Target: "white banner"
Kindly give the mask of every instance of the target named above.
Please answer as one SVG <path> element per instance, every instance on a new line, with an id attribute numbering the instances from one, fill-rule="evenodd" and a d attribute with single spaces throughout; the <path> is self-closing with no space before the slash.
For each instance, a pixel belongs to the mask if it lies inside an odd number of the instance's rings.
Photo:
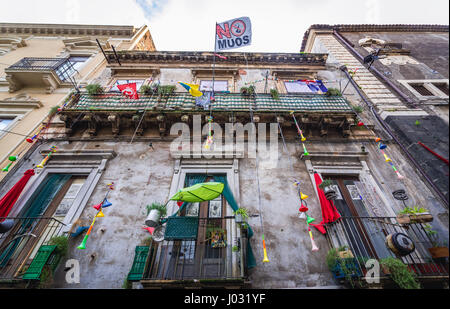
<path id="1" fill-rule="evenodd" d="M 249 17 L 242 17 L 216 24 L 215 47 L 216 52 L 217 51 L 237 48 L 241 47 L 251 45 L 251 23 Z"/>

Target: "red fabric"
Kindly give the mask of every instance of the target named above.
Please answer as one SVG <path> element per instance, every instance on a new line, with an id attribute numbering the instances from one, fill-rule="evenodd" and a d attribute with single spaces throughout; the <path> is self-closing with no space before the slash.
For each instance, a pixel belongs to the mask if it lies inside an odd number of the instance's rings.
<path id="1" fill-rule="evenodd" d="M 129 84 L 117 85 L 117 86 L 120 91 L 126 96 L 131 99 L 139 99 L 139 96 L 138 96 L 136 83 L 127 83 Z"/>
<path id="2" fill-rule="evenodd" d="M 326 199 L 325 194 L 322 189 L 319 188 L 319 185 L 323 182 L 319 174 L 315 172 L 314 176 L 321 206 L 322 214 L 322 222 L 318 224 L 309 224 L 319 230 L 323 234 L 327 233 L 323 225 L 325 224 L 333 222 L 341 217 L 336 208 L 333 202 Z"/>
<path id="3" fill-rule="evenodd" d="M 25 186 L 31 177 L 35 174 L 33 169 L 28 169 L 24 174 L 20 180 L 6 193 L 0 201 L 0 218 L 4 218 L 7 217 L 23 190 Z M 0 219 L 0 222 L 4 220 L 5 219 Z"/>

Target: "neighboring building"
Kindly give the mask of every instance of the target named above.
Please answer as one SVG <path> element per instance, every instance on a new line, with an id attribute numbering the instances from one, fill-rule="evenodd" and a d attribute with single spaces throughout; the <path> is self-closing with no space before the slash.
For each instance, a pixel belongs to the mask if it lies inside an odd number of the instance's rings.
<path id="1" fill-rule="evenodd" d="M 365 261 L 370 258 L 381 259 L 395 255 L 386 247 L 385 240 L 389 234 L 404 232 L 415 242 L 416 250 L 401 260 L 418 274 L 422 284 L 444 286 L 448 280 L 448 259 L 432 259 L 428 249 L 432 247 L 432 238 L 418 222 L 401 226 L 395 219 L 403 204 L 393 196 L 393 191 L 405 190 L 411 203 L 422 206 L 440 203 L 397 145 L 391 142 L 386 152 L 406 179 L 399 180 L 374 141 L 375 137 L 388 138 L 366 109 L 358 117 L 354 110 L 363 105 L 356 89 L 350 85 L 343 96 L 318 93 L 299 80 L 322 80 L 327 89 L 344 87 L 348 80 L 325 53 L 222 53 L 226 58 L 214 56 L 213 52 L 115 51 L 105 50 L 107 65 L 86 82 L 100 84 L 106 92 L 100 94 L 89 94 L 82 88 L 65 97 L 67 104 L 58 115 L 56 125 L 15 166 L 13 173 L 1 183 L 1 197 L 31 168 L 37 170 L 8 217 L 16 219 L 15 227 L 0 235 L 0 276 L 4 285 L 33 286 L 49 277 L 53 279 L 52 288 L 121 288 L 127 278 L 137 288 L 247 287 L 256 288 L 318 288 L 339 286 L 327 266 L 329 249 L 347 247 L 351 251 L 354 276 L 361 277 L 366 270 Z M 231 189 L 215 200 L 189 204 L 176 216 L 179 207 L 175 201 L 168 202 L 163 242 L 143 228 L 149 204 L 165 202 L 179 190 L 192 184 L 211 180 L 226 183 Z M 313 251 L 306 223 L 299 217 L 299 193 L 295 181 L 300 182 L 300 191 L 307 195 L 308 215 L 321 222 L 322 214 L 315 172 L 332 181 L 336 193 L 335 206 L 343 218 L 325 225 L 327 233 L 323 235 L 311 227 L 319 251 Z M 104 217 L 97 218 L 84 250 L 77 249 L 85 235 L 69 236 L 81 226 L 89 226 L 98 211 L 91 206 L 101 204 L 107 192 L 112 206 L 103 209 Z M 198 84 L 201 91 L 216 90 L 210 108 L 203 108 L 178 82 Z M 48 241 L 55 235 L 68 235 L 68 253 L 57 266 L 58 254 Z M 127 98 L 115 88 L 116 81 L 134 81 L 141 91 L 138 99 Z M 433 210 L 433 229 L 444 239 L 448 239 L 448 224 Z M 250 231 L 236 222 L 234 212 L 237 206 L 248 209 Z M 213 118 L 214 143 L 210 151 L 204 149 L 210 114 Z M 43 168 L 36 168 L 52 145 L 58 149 Z M 251 142 L 254 133 L 263 140 L 257 146 L 258 160 L 252 156 Z M 79 284 L 67 280 L 77 263 L 80 276 Z M 293 112 L 306 139 L 303 149 L 291 111 Z M 241 94 L 242 88 L 254 84 L 256 95 Z M 213 246 L 213 232 L 222 237 L 224 246 Z M 270 263 L 263 263 L 263 231 Z M 388 277 L 382 275 L 382 284 L 392 284 Z M 231 136 L 235 144 L 230 147 L 225 143 Z M 109 183 L 114 183 L 114 190 L 108 191 Z M 258 126 L 257 132 L 252 129 L 252 122 Z M 38 219 L 29 219 L 34 214 L 40 214 Z M 63 265 L 73 268 L 66 273 Z M 363 121 L 366 126 L 357 126 L 358 121 Z M 252 254 L 257 262 L 252 266 Z"/>
<path id="2" fill-rule="evenodd" d="M 442 200 L 445 207 L 434 206 L 443 214 L 443 221 L 448 222 L 447 214 L 449 198 L 449 168 L 448 164 L 449 154 L 448 142 L 449 118 L 449 46 L 449 25 L 312 25 L 305 34 L 301 50 L 307 52 L 322 52 L 329 53 L 329 62 L 347 66 L 349 70 L 357 69 L 354 80 L 374 106 L 380 116 L 389 126 L 422 171 L 423 177 L 429 179 L 428 183 Z M 374 61 L 369 70 L 366 69 L 370 63 L 363 65 L 364 57 L 378 52 L 379 60 Z"/>
<path id="3" fill-rule="evenodd" d="M 32 146 L 24 140 L 28 137 L 33 137 L 47 120 L 50 110 L 55 106 L 61 107 L 67 94 L 74 88 L 74 82 L 81 88 L 92 81 L 102 71 L 106 63 L 105 59 L 96 40 L 97 39 L 105 50 L 110 50 L 113 45 L 116 50 L 155 50 L 153 41 L 148 28 L 144 26 L 138 29 L 131 26 L 103 26 L 81 25 L 37 24 L 0 23 L 0 163 L 2 168 L 9 163 L 8 157 L 23 154 Z M 0 179 L 4 177 L 7 173 L 1 172 Z"/>

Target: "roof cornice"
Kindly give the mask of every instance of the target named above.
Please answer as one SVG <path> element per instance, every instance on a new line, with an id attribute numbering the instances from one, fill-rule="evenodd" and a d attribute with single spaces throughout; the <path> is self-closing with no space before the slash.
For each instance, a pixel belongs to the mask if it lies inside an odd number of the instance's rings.
<path id="1" fill-rule="evenodd" d="M 340 24 L 336 25 L 320 24 L 315 24 L 310 26 L 308 30 L 304 34 L 302 43 L 300 51 L 304 51 L 311 31 L 322 31 L 355 32 L 449 32 L 449 25 L 442 25 L 420 24 Z"/>
<path id="2" fill-rule="evenodd" d="M 144 51 L 116 51 L 121 63 L 197 63 L 213 63 L 214 59 L 216 63 L 225 64 L 273 64 L 273 63 L 301 65 L 316 65 L 321 66 L 325 65 L 327 58 L 327 54 L 314 54 L 310 53 L 306 54 L 298 53 L 243 53 L 235 52 L 219 53 L 227 58 L 215 57 L 213 52 L 172 51 L 158 51 L 154 52 Z M 112 51 L 105 51 L 107 58 L 111 65 L 117 65 L 116 57 Z"/>
<path id="3" fill-rule="evenodd" d="M 132 37 L 138 29 L 133 26 L 107 25 L 91 25 L 69 24 L 45 24 L 23 23 L 0 23 L 0 35 L 4 34 L 25 35 L 48 36 L 79 36 L 88 35 L 114 37 Z"/>

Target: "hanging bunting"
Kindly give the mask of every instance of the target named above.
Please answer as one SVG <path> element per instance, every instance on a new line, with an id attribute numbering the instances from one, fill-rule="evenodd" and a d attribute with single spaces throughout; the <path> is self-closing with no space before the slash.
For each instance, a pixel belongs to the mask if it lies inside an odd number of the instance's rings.
<path id="1" fill-rule="evenodd" d="M 304 156 L 308 156 L 309 154 L 304 143 L 306 140 L 306 139 L 303 134 L 303 132 L 300 128 L 297 121 L 293 111 L 291 111 L 290 114 L 291 114 L 293 118 L 299 135 L 304 152 L 303 154 Z"/>

